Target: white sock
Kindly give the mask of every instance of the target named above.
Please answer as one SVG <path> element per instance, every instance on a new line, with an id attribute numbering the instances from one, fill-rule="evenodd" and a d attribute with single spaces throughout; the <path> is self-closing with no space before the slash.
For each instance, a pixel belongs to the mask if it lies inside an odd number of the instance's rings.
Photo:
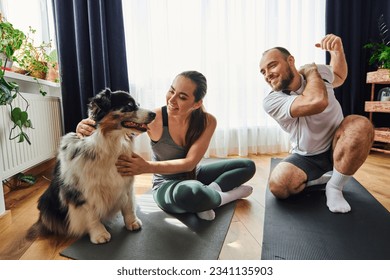
<path id="1" fill-rule="evenodd" d="M 342 174 L 338 172 L 334 167 L 333 170 L 333 174 L 326 186 L 326 191 L 327 205 L 330 211 L 334 213 L 346 213 L 352 210 L 349 204 L 345 199 L 342 192 L 344 186 L 347 182 L 351 176 Z"/>
<path id="2" fill-rule="evenodd" d="M 210 209 L 212 210 L 208 210 L 196 213 L 197 216 L 201 219 L 210 221 L 215 219 L 215 215 L 216 217 L 214 210 Z M 205 186 L 207 187 L 215 190 L 219 192 L 221 192 L 221 188 L 220 187 L 216 182 L 212 182 L 211 184 Z"/>
<path id="3" fill-rule="evenodd" d="M 207 210 L 205 211 L 196 213 L 199 218 L 201 219 L 210 221 L 215 219 L 215 214 L 214 210 Z"/>
<path id="4" fill-rule="evenodd" d="M 310 187 L 311 186 L 324 184 L 328 182 L 332 176 L 333 172 L 334 171 L 330 171 L 326 173 L 325 173 L 320 177 L 317 179 L 309 181 L 306 183 L 306 187 Z"/>
<path id="5" fill-rule="evenodd" d="M 216 182 L 213 182 L 211 183 L 205 187 L 211 188 L 219 192 L 223 192 L 222 191 L 220 187 Z"/>
<path id="6" fill-rule="evenodd" d="M 248 196 L 252 193 L 253 189 L 253 187 L 248 185 L 242 185 L 238 187 L 226 192 L 219 192 L 221 196 L 221 202 L 220 206 L 224 205 L 238 199 L 244 198 Z"/>

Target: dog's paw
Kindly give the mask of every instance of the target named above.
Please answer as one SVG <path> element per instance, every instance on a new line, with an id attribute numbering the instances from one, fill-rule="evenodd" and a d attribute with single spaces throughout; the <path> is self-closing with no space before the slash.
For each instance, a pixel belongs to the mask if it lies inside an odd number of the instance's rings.
<path id="1" fill-rule="evenodd" d="M 131 231 L 139 230 L 142 226 L 142 223 L 140 219 L 136 217 L 135 220 L 130 221 L 126 221 L 125 224 L 126 224 L 126 228 Z"/>
<path id="2" fill-rule="evenodd" d="M 111 234 L 108 231 L 104 230 L 106 231 L 96 232 L 90 233 L 90 241 L 95 244 L 101 244 L 109 242 L 111 238 Z"/>

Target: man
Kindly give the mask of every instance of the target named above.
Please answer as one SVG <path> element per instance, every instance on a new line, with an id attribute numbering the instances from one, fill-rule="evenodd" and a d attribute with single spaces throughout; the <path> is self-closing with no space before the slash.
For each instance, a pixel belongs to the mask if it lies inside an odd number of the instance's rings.
<path id="1" fill-rule="evenodd" d="M 328 34 L 315 46 L 330 52 L 331 58 L 330 65 L 321 65 L 311 64 L 303 66 L 299 71 L 296 69 L 294 57 L 284 48 L 278 47 L 265 51 L 260 62 L 260 71 L 273 90 L 264 100 L 264 108 L 269 115 L 274 118 L 285 131 L 289 133 L 292 146 L 292 153 L 275 167 L 270 176 L 269 183 L 270 191 L 277 197 L 283 199 L 300 192 L 305 188 L 313 185 L 326 183 L 326 193 L 327 205 L 330 211 L 336 213 L 347 213 L 352 209 L 343 196 L 342 190 L 348 180 L 366 160 L 373 142 L 374 130 L 370 121 L 363 116 L 351 115 L 344 118 L 341 107 L 334 95 L 334 88 L 342 85 L 346 79 L 348 70 L 341 39 L 333 34 Z"/>

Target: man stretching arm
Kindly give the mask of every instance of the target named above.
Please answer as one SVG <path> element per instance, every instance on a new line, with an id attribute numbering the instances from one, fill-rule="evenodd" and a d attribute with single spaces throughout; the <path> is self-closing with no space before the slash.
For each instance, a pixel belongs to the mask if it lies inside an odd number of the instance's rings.
<path id="1" fill-rule="evenodd" d="M 260 71 L 273 91 L 265 97 L 263 105 L 266 112 L 278 122 L 282 129 L 289 133 L 292 149 L 292 153 L 275 167 L 270 176 L 269 183 L 270 190 L 277 198 L 285 198 L 300 192 L 305 188 L 315 184 L 327 183 L 326 188 L 327 206 L 331 212 L 340 213 L 347 213 L 352 209 L 343 196 L 342 190 L 348 180 L 366 160 L 373 142 L 374 132 L 373 126 L 367 118 L 357 115 L 351 115 L 344 118 L 341 107 L 334 94 L 334 87 L 342 86 L 347 76 L 348 71 L 341 38 L 332 34 L 328 34 L 315 46 L 331 53 L 330 65 L 307 64 L 298 71 L 295 66 L 295 59 L 285 48 L 277 47 L 265 51 L 260 62 Z"/>

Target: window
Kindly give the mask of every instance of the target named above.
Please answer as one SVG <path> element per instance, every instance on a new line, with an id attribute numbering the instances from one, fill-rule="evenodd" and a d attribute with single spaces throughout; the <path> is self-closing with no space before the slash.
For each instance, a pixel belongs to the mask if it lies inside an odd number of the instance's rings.
<path id="1" fill-rule="evenodd" d="M 206 109 L 218 119 L 218 126 L 210 146 L 211 154 L 221 156 L 229 154 L 267 153 L 287 151 L 289 146 L 287 136 L 279 127 L 263 110 L 262 101 L 270 89 L 259 72 L 259 63 L 263 51 L 276 46 L 284 46 L 294 55 L 297 66 L 312 62 L 325 63 L 325 52 L 313 47 L 325 34 L 325 0 L 244 0 L 214 0 L 210 1 L 192 0 L 163 0 L 159 1 L 147 0 L 127 0 L 122 2 L 125 22 L 128 67 L 131 92 L 143 106 L 151 108 L 162 106 L 165 102 L 165 94 L 176 75 L 185 70 L 196 70 L 203 73 L 208 81 L 208 92 L 204 101 Z"/>
<path id="2" fill-rule="evenodd" d="M 13 24 L 14 27 L 26 33 L 29 31 L 29 26 L 36 30 L 34 37 L 34 41 L 38 44 L 43 41 L 46 42 L 52 41 L 52 48 L 55 48 L 55 33 L 52 9 L 52 5 L 50 0 L 0 0 L 0 9 L 3 16 L 8 21 Z"/>

